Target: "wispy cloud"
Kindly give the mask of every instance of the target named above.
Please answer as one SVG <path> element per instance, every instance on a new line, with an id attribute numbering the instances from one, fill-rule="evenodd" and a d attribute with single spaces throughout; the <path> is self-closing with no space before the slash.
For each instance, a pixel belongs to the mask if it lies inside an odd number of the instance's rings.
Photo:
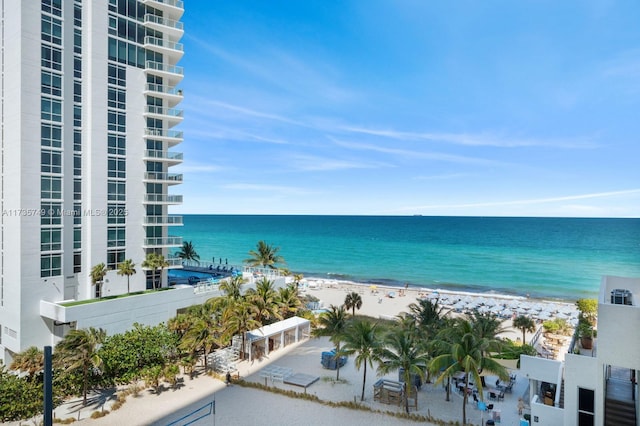
<path id="1" fill-rule="evenodd" d="M 354 161 L 343 159 L 329 158 L 317 156 L 298 154 L 300 155 L 292 155 L 288 164 L 292 165 L 295 169 L 303 171 L 329 171 L 353 169 L 369 169 L 387 167 L 394 167 L 388 163 L 378 162 L 372 162 Z"/>
<path id="2" fill-rule="evenodd" d="M 449 208 L 465 208 L 488 207 L 542 204 L 560 202 L 611 197 L 625 196 L 626 195 L 640 194 L 640 189 L 625 190 L 584 194 L 556 197 L 532 199 L 502 201 L 490 202 L 472 203 L 458 204 L 436 205 L 427 205 L 410 207 L 401 210 L 409 211 Z"/>
<path id="3" fill-rule="evenodd" d="M 427 152 L 415 150 L 409 150 L 376 145 L 345 141 L 330 137 L 336 145 L 346 148 L 356 150 L 370 151 L 409 158 L 417 158 L 445 162 L 467 164 L 490 165 L 507 165 L 501 162 L 479 158 L 434 152 Z"/>
<path id="4" fill-rule="evenodd" d="M 303 122 L 280 115 L 276 114 L 268 113 L 220 101 L 214 100 L 210 98 L 200 97 L 200 104 L 201 108 L 216 107 L 230 111 L 231 111 L 240 115 L 280 122 L 292 125 L 310 127 L 309 125 Z"/>
<path id="5" fill-rule="evenodd" d="M 265 184 L 243 183 L 235 183 L 231 184 L 222 185 L 222 188 L 237 191 L 257 192 L 263 194 L 268 192 L 286 195 L 307 195 L 311 193 L 309 190 L 303 188 L 290 186 L 271 185 Z"/>
<path id="6" fill-rule="evenodd" d="M 487 146 L 505 148 L 530 147 L 533 146 L 544 146 L 558 148 L 579 148 L 583 149 L 598 147 L 590 138 L 580 139 L 551 139 L 547 140 L 539 139 L 530 139 L 515 137 L 511 137 L 487 133 L 474 134 L 464 133 L 445 133 L 411 132 L 380 129 L 371 129 L 360 127 L 353 127 L 347 126 L 342 129 L 349 132 L 394 139 L 398 140 L 417 141 L 429 141 L 446 143 L 467 146 Z"/>

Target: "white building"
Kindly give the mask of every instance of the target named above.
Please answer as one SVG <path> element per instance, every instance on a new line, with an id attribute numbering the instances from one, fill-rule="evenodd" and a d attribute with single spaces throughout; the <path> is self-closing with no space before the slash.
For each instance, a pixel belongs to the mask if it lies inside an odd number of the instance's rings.
<path id="1" fill-rule="evenodd" d="M 132 259 L 138 272 L 129 278 L 131 293 L 151 287 L 151 272 L 140 267 L 148 252 L 158 252 L 168 259 L 172 268 L 181 265 L 169 256 L 169 248 L 181 246 L 182 238 L 173 236 L 174 225 L 182 225 L 182 217 L 168 216 L 169 205 L 182 203 L 182 196 L 172 194 L 171 186 L 182 182 L 182 175 L 169 172 L 171 167 L 182 162 L 182 155 L 171 149 L 182 141 L 182 133 L 172 128 L 182 121 L 182 111 L 176 108 L 183 96 L 178 86 L 183 77 L 183 69 L 176 65 L 182 56 L 183 4 L 181 0 L 7 0 L 0 2 L 1 132 L 0 161 L 0 360 L 9 361 L 14 354 L 32 346 L 54 345 L 69 328 L 91 325 L 120 330 L 130 322 L 151 323 L 168 318 L 178 306 L 158 294 L 157 300 L 143 301 L 148 296 L 132 296 L 137 303 L 112 301 L 111 309 L 91 308 L 93 315 L 104 311 L 106 316 L 87 324 L 78 308 L 57 306 L 56 301 L 95 299 L 96 288 L 91 284 L 90 271 L 96 264 L 105 263 L 108 269 L 101 296 L 127 293 L 127 277 L 116 275 L 116 266 L 125 259 Z M 129 310 L 126 321 L 108 316 L 119 302 Z M 166 269 L 163 270 L 162 285 L 166 286 Z M 182 305 L 193 303 L 180 297 Z"/>
<path id="2" fill-rule="evenodd" d="M 598 301 L 597 339 L 594 349 L 566 354 L 563 362 L 525 356 L 521 356 L 521 371 L 530 381 L 531 425 L 590 425 L 634 426 L 640 423 L 640 403 L 637 380 L 640 370 L 640 279 L 605 276 L 602 280 Z"/>

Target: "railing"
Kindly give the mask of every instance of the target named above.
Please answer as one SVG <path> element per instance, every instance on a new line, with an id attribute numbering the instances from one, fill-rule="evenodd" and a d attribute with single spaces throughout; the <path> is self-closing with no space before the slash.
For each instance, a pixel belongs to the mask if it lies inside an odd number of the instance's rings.
<path id="1" fill-rule="evenodd" d="M 170 268 L 173 267 L 174 267 L 182 266 L 182 259 L 180 258 L 174 257 L 176 258 L 167 258 L 166 260 Z"/>
<path id="2" fill-rule="evenodd" d="M 183 178 L 182 174 L 171 173 L 159 172 L 145 172 L 144 179 L 149 180 L 171 181 L 172 182 L 182 182 Z"/>
<path id="3" fill-rule="evenodd" d="M 155 194 L 145 194 L 144 201 L 148 202 L 171 203 L 183 203 L 183 195 Z"/>
<path id="4" fill-rule="evenodd" d="M 144 223 L 147 225 L 183 225 L 183 216 L 146 216 L 144 219 Z"/>
<path id="5" fill-rule="evenodd" d="M 183 44 L 166 40 L 159 38 L 151 36 L 146 36 L 144 39 L 144 44 L 160 47 L 181 52 L 184 52 Z"/>
<path id="6" fill-rule="evenodd" d="M 169 65 L 164 63 L 152 61 L 146 61 L 145 70 L 152 70 L 171 74 L 184 75 L 184 68 L 180 66 L 173 65 Z"/>
<path id="7" fill-rule="evenodd" d="M 149 246 L 178 246 L 182 245 L 183 239 L 180 237 L 168 236 L 170 237 L 153 237 L 144 239 L 144 245 Z"/>
<path id="8" fill-rule="evenodd" d="M 158 84 L 152 83 L 146 83 L 146 90 L 170 95 L 183 96 L 183 90 L 175 87 Z"/>
<path id="9" fill-rule="evenodd" d="M 168 108 L 160 106 L 151 105 L 147 105 L 145 109 L 146 114 L 147 113 L 161 115 L 179 118 L 183 117 L 184 110 L 176 108 Z"/>
<path id="10" fill-rule="evenodd" d="M 143 22 L 146 23 L 150 23 L 172 28 L 182 31 L 184 30 L 184 26 L 183 22 L 161 17 L 153 14 L 145 14 Z"/>
<path id="11" fill-rule="evenodd" d="M 183 138 L 183 131 L 170 130 L 159 128 L 145 128 L 145 135 L 149 136 L 164 137 L 179 139 Z"/>
<path id="12" fill-rule="evenodd" d="M 541 335 L 543 330 L 543 328 L 541 325 L 536 331 L 530 340 L 530 341 L 529 345 L 533 347 L 535 347 L 535 346 Z"/>
<path id="13" fill-rule="evenodd" d="M 181 9 L 184 9 L 184 4 L 182 0 L 143 0 L 143 3 L 154 3 L 165 4 L 169 6 Z"/>
<path id="14" fill-rule="evenodd" d="M 183 153 L 174 152 L 170 152 L 159 150 L 145 150 L 144 156 L 148 158 L 161 159 L 173 160 L 178 161 L 183 161 Z"/>

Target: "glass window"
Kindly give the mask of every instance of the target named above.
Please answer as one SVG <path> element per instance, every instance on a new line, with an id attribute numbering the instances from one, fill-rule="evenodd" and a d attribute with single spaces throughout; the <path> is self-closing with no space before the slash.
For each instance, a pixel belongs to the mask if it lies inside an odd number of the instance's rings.
<path id="1" fill-rule="evenodd" d="M 125 250 L 109 250 L 107 253 L 107 269 L 113 270 L 117 268 L 118 264 L 122 263 L 125 259 Z"/>
<path id="2" fill-rule="evenodd" d="M 62 274 L 61 267 L 61 254 L 42 254 L 41 257 L 41 277 L 58 276 Z"/>
<path id="3" fill-rule="evenodd" d="M 81 261 L 82 257 L 81 253 L 74 253 L 74 273 L 78 273 L 81 272 Z"/>
<path id="4" fill-rule="evenodd" d="M 62 209 L 61 203 L 41 202 L 41 225 L 61 225 Z"/>
<path id="5" fill-rule="evenodd" d="M 53 124 L 43 123 L 41 126 L 41 145 L 44 146 L 51 147 L 60 148 L 61 146 L 62 131 L 61 126 Z"/>
<path id="6" fill-rule="evenodd" d="M 108 215 L 108 219 L 107 224 L 124 224 L 125 222 L 127 210 L 125 204 L 108 204 L 108 207 L 107 211 Z"/>
<path id="7" fill-rule="evenodd" d="M 108 235 L 107 236 L 107 247 L 124 247 L 126 242 L 125 239 L 125 227 L 109 227 L 107 230 Z"/>
<path id="8" fill-rule="evenodd" d="M 61 181 L 61 177 L 47 176 L 41 176 L 41 199 L 62 199 Z"/>
<path id="9" fill-rule="evenodd" d="M 42 40 L 48 42 L 59 45 L 62 45 L 62 24 L 61 20 L 47 15 L 43 15 L 41 22 L 41 34 Z"/>
<path id="10" fill-rule="evenodd" d="M 61 228 L 43 228 L 41 231 L 41 251 L 45 252 L 48 251 L 57 251 L 62 249 L 61 238 Z"/>
<path id="11" fill-rule="evenodd" d="M 61 17 L 62 15 L 62 0 L 42 0 L 41 7 L 42 11 L 48 13 Z"/>
<path id="12" fill-rule="evenodd" d="M 108 180 L 108 201 L 126 201 L 125 194 L 125 184 L 124 182 Z"/>
<path id="13" fill-rule="evenodd" d="M 62 54 L 61 49 L 51 46 L 43 45 L 41 48 L 41 67 L 48 68 L 59 71 L 62 70 Z"/>
<path id="14" fill-rule="evenodd" d="M 41 101 L 41 119 L 44 120 L 60 122 L 62 121 L 62 104 L 60 100 L 50 98 L 42 96 Z"/>
<path id="15" fill-rule="evenodd" d="M 81 237 L 82 235 L 81 228 L 77 227 L 78 228 L 74 228 L 74 249 L 80 249 L 81 247 Z"/>
<path id="16" fill-rule="evenodd" d="M 55 96 L 62 96 L 62 79 L 61 75 L 54 73 L 50 71 L 42 71 L 41 76 L 41 91 L 43 94 L 47 94 Z"/>
<path id="17" fill-rule="evenodd" d="M 121 178 L 123 179 L 126 178 L 126 162 L 124 158 L 112 157 L 108 157 L 108 177 Z"/>
<path id="18" fill-rule="evenodd" d="M 44 173 L 55 173 L 59 174 L 62 173 L 62 157 L 61 152 L 48 149 L 42 149 L 41 154 L 41 171 Z"/>

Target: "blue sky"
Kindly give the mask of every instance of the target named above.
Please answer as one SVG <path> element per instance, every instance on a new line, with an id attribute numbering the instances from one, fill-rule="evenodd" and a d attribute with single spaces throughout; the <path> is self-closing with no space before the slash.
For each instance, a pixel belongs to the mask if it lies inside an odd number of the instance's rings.
<path id="1" fill-rule="evenodd" d="M 450 215 L 639 217 L 640 201 L 640 3 L 629 1 L 428 1 L 414 0 L 306 1 L 192 0 L 185 2 L 185 54 L 179 65 L 185 66 L 184 91 L 184 143 L 175 148 L 186 156 L 183 164 L 171 170 L 184 173 L 184 184 L 171 189 L 185 196 L 184 204 L 171 210 L 176 213 L 249 214 L 309 214 Z"/>

